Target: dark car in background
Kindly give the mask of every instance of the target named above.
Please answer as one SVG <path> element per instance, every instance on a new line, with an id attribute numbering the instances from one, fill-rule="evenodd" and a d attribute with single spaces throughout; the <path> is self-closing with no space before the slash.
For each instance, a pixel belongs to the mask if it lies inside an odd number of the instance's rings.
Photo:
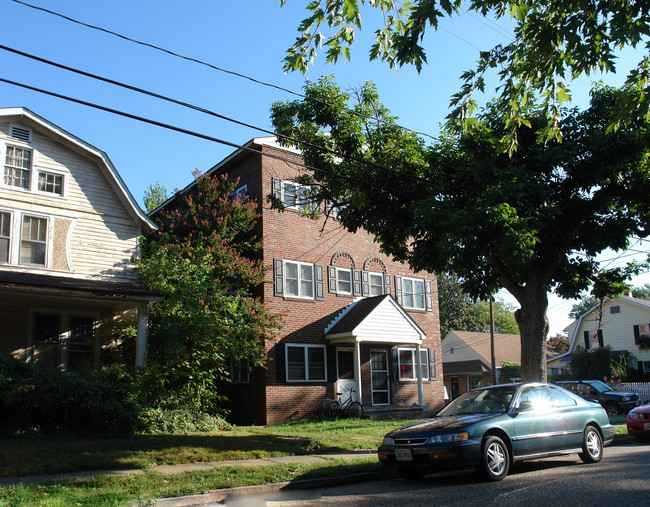
<path id="1" fill-rule="evenodd" d="M 571 380 L 569 381 L 557 381 L 555 384 L 582 397 L 587 400 L 598 402 L 603 406 L 609 415 L 626 414 L 633 408 L 641 404 L 639 397 L 636 393 L 632 393 L 615 390 L 603 382 L 598 380 Z"/>
<path id="2" fill-rule="evenodd" d="M 646 443 L 650 442 L 650 404 L 649 404 L 636 407 L 629 412 L 627 416 L 627 428 L 628 434 L 633 435 L 638 443 Z"/>
<path id="3" fill-rule="evenodd" d="M 384 438 L 378 450 L 379 460 L 384 466 L 394 468 L 404 477 L 414 479 L 424 476 L 429 470 L 474 467 L 489 480 L 498 481 L 506 477 L 512 462 L 564 454 L 578 453 L 583 462 L 596 463 L 602 458 L 604 446 L 612 442 L 614 431 L 603 408 L 596 403 L 587 401 L 554 385 L 539 383 L 526 383 L 491 386 L 466 392 L 440 411 L 435 417 L 391 431 Z"/>

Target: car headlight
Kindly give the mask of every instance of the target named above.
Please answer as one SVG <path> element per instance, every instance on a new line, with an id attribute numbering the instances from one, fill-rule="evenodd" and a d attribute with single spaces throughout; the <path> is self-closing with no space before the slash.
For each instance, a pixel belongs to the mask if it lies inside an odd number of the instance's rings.
<path id="1" fill-rule="evenodd" d="M 631 397 L 622 397 L 621 400 L 623 402 L 627 402 L 631 400 Z"/>
<path id="2" fill-rule="evenodd" d="M 454 442 L 465 441 L 469 439 L 469 433 L 465 432 L 460 433 L 455 433 L 436 435 L 432 436 L 428 438 L 426 443 L 430 444 L 443 443 L 449 443 Z"/>
<path id="3" fill-rule="evenodd" d="M 634 412 L 629 412 L 628 414 L 628 418 L 634 420 L 641 420 L 641 414 Z"/>
<path id="4" fill-rule="evenodd" d="M 382 444 L 384 446 L 390 446 L 394 445 L 394 439 L 389 437 L 384 437 Z"/>

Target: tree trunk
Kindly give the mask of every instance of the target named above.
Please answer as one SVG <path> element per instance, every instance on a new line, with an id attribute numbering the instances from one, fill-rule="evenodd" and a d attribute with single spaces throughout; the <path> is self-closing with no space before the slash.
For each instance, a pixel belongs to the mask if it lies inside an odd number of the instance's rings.
<path id="1" fill-rule="evenodd" d="M 522 298 L 518 300 L 521 306 L 514 314 L 520 331 L 521 351 L 521 377 L 523 382 L 547 381 L 546 356 L 546 339 L 549 328 L 548 320 L 546 315 L 548 304 L 546 289 L 535 289 L 529 286 L 525 291 Z"/>

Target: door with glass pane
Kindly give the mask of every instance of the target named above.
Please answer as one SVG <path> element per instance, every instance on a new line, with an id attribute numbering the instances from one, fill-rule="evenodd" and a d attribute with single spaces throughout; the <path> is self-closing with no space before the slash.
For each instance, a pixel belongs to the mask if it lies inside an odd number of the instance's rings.
<path id="1" fill-rule="evenodd" d="M 370 352 L 371 372 L 371 387 L 372 405 L 390 405 L 389 388 L 388 352 L 385 350 L 374 350 Z"/>
<path id="2" fill-rule="evenodd" d="M 353 351 L 349 349 L 338 348 L 336 351 L 337 355 L 337 382 L 336 387 L 337 393 L 342 393 L 336 396 L 341 403 L 346 402 L 348 398 L 352 398 L 352 401 L 358 401 L 358 399 L 355 388 L 354 362 Z"/>

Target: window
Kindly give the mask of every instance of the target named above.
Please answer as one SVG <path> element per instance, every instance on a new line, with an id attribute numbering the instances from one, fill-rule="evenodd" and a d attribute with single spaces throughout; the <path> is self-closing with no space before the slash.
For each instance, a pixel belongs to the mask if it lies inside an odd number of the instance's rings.
<path id="1" fill-rule="evenodd" d="M 369 287 L 370 295 L 373 296 L 380 295 L 384 294 L 384 278 L 383 274 L 379 273 L 374 273 L 370 272 L 368 277 L 369 281 Z"/>
<path id="2" fill-rule="evenodd" d="M 396 290 L 396 298 L 399 304 L 406 309 L 424 310 L 431 311 L 432 305 L 431 282 L 426 280 L 406 277 L 395 276 Z"/>
<path id="3" fill-rule="evenodd" d="M 16 146 L 6 145 L 6 152 L 5 161 L 4 184 L 6 185 L 20 188 L 29 189 L 31 176 L 32 164 L 32 150 L 27 148 L 23 148 Z"/>
<path id="4" fill-rule="evenodd" d="M 286 345 L 286 361 L 287 381 L 326 381 L 326 351 L 324 345 L 292 345 Z"/>
<path id="5" fill-rule="evenodd" d="M 247 193 L 247 185 L 245 184 L 237 189 L 232 195 L 232 200 L 242 199 Z"/>
<path id="6" fill-rule="evenodd" d="M 471 390 L 481 387 L 483 378 L 482 375 L 468 375 L 468 389 Z"/>
<path id="7" fill-rule="evenodd" d="M 65 371 L 72 371 L 77 370 L 84 366 L 94 364 L 97 321 L 98 315 L 64 311 L 38 310 L 31 312 L 31 320 L 33 345 L 31 349 L 31 358 L 37 366 L 48 368 L 59 368 Z"/>
<path id="8" fill-rule="evenodd" d="M 619 305 L 615 305 L 617 306 L 611 306 L 610 309 L 610 314 L 616 314 L 621 313 L 621 309 Z"/>
<path id="9" fill-rule="evenodd" d="M 61 196 L 63 195 L 63 175 L 44 171 L 38 171 L 38 185 L 37 187 L 40 192 L 44 192 Z"/>
<path id="10" fill-rule="evenodd" d="M 8 212 L 0 212 L 0 263 L 8 263 L 10 258 L 10 249 L 11 227 L 11 214 Z"/>
<path id="11" fill-rule="evenodd" d="M 415 279 L 403 278 L 403 299 L 405 308 L 412 308 L 423 309 L 425 308 L 424 297 L 424 281 Z"/>
<path id="12" fill-rule="evenodd" d="M 310 299 L 323 300 L 323 292 L 324 288 L 323 279 L 323 269 L 321 265 L 280 259 L 273 259 L 274 275 L 274 295 Z"/>
<path id="13" fill-rule="evenodd" d="M 642 324 L 640 325 L 635 325 L 633 329 L 634 329 L 634 336 L 635 344 L 642 348 L 650 348 L 650 324 Z"/>
<path id="14" fill-rule="evenodd" d="M 650 373 L 650 361 L 639 361 L 640 365 L 640 368 L 643 373 Z"/>
<path id="15" fill-rule="evenodd" d="M 417 380 L 417 373 L 416 348 L 398 348 L 397 355 L 399 374 L 399 380 Z M 423 380 L 431 379 L 435 379 L 435 351 L 424 348 L 420 350 L 421 358 L 422 376 Z M 430 361 L 432 357 L 433 367 L 432 376 L 429 375 L 430 369 Z"/>
<path id="16" fill-rule="evenodd" d="M 602 330 L 598 329 L 600 330 L 584 331 L 584 339 L 585 349 L 592 349 L 604 346 Z"/>
<path id="17" fill-rule="evenodd" d="M 299 297 L 310 298 L 314 298 L 314 280 L 313 265 L 299 262 L 295 262 L 285 261 L 284 268 L 284 279 L 285 295 Z"/>
<path id="18" fill-rule="evenodd" d="M 568 395 L 562 391 L 551 386 L 550 385 L 549 390 L 551 395 L 557 407 L 567 407 L 576 405 L 576 401 Z"/>
<path id="19" fill-rule="evenodd" d="M 47 233 L 47 219 L 24 215 L 23 218 L 21 240 L 19 264 L 28 265 L 36 265 L 45 266 Z"/>
<path id="20" fill-rule="evenodd" d="M 95 318 L 86 316 L 70 316 L 70 324 L 68 348 L 68 360 L 67 369 L 71 370 L 75 370 L 87 364 L 93 364 L 94 360 L 94 340 Z"/>
<path id="21" fill-rule="evenodd" d="M 353 270 L 350 268 L 341 268 L 333 266 L 328 266 L 329 286 L 329 292 L 340 294 L 353 294 Z"/>
<path id="22" fill-rule="evenodd" d="M 309 197 L 310 187 L 291 181 L 273 178 L 272 183 L 274 197 L 280 200 L 286 208 L 308 211 L 314 210 L 314 204 Z"/>
<path id="23" fill-rule="evenodd" d="M 232 383 L 249 383 L 250 370 L 248 358 L 244 358 L 239 360 L 231 359 L 230 377 Z"/>

